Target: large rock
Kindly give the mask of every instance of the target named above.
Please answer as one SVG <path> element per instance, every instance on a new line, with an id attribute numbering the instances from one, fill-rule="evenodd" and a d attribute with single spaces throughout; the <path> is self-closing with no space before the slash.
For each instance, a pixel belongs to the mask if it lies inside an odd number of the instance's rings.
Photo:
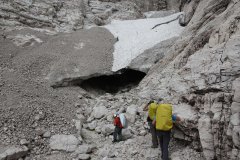
<path id="1" fill-rule="evenodd" d="M 122 135 L 124 140 L 131 138 L 132 138 L 133 135 L 129 129 L 123 129 L 122 131 Z"/>
<path id="2" fill-rule="evenodd" d="M 84 145 L 86 144 L 83 145 L 79 145 L 77 149 L 76 148 L 75 153 L 80 154 L 86 154 L 91 152 L 92 151 L 92 147 L 88 145 Z"/>
<path id="3" fill-rule="evenodd" d="M 144 51 L 144 53 L 143 53 L 134 59 L 129 66 L 129 68 L 130 68 L 141 71 L 147 73 L 151 67 L 164 57 L 167 51 L 167 49 L 173 45 L 177 38 L 176 37 L 169 39 L 162 42 L 161 42 L 153 47 Z"/>
<path id="4" fill-rule="evenodd" d="M 108 109 L 104 106 L 97 106 L 93 108 L 93 113 L 92 113 L 94 117 L 94 118 L 99 119 L 103 117 L 108 114 Z"/>
<path id="5" fill-rule="evenodd" d="M 125 113 L 126 118 L 129 122 L 134 123 L 136 119 L 137 110 L 137 106 L 136 105 L 132 105 L 128 107 L 126 111 L 126 115 Z"/>
<path id="6" fill-rule="evenodd" d="M 81 160 L 87 160 L 91 159 L 90 155 L 88 154 L 79 154 L 78 159 Z"/>
<path id="7" fill-rule="evenodd" d="M 57 36 L 43 45 L 39 48 L 34 51 L 36 53 L 43 52 L 47 54 L 46 56 L 50 56 L 56 58 L 52 64 L 51 69 L 46 78 L 49 80 L 50 84 L 54 87 L 70 85 L 70 84 L 81 85 L 82 81 L 97 76 L 110 72 L 112 63 L 112 58 L 113 46 L 115 39 L 106 29 L 100 28 L 93 28 L 88 30 L 75 32 L 74 34 L 65 34 Z M 81 39 L 78 38 L 81 37 Z"/>
<path id="8" fill-rule="evenodd" d="M 27 155 L 28 152 L 28 148 L 25 146 L 8 146 L 0 145 L 0 160 L 13 160 L 21 158 Z"/>
<path id="9" fill-rule="evenodd" d="M 75 151 L 80 142 L 79 141 L 75 136 L 71 135 L 53 135 L 50 139 L 50 147 L 54 150 L 61 150 L 69 152 L 71 152 Z"/>
<path id="10" fill-rule="evenodd" d="M 113 133 L 114 129 L 115 128 L 113 124 L 106 124 L 108 125 L 103 125 L 101 128 L 101 133 L 105 135 L 109 135 Z"/>

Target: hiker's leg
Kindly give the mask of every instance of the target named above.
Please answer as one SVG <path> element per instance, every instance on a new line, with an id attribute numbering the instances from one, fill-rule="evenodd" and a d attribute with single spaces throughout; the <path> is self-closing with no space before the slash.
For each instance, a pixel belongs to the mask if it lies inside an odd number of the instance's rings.
<path id="1" fill-rule="evenodd" d="M 163 158 L 162 156 L 163 160 L 168 160 L 168 155 L 169 157 L 168 151 L 168 147 L 169 145 L 171 132 L 169 131 L 165 132 L 164 131 L 163 142 Z"/>
<path id="2" fill-rule="evenodd" d="M 150 129 L 152 137 L 152 147 L 156 147 L 157 149 L 158 145 L 158 142 L 156 130 L 155 126 L 151 124 L 153 123 L 149 122 Z"/>
<path id="3" fill-rule="evenodd" d="M 117 141 L 117 133 L 118 135 L 117 131 L 117 127 L 115 127 L 113 134 L 113 141 Z"/>
<path id="4" fill-rule="evenodd" d="M 118 136 L 119 139 L 117 140 L 122 141 L 122 128 L 119 128 L 118 135 Z"/>
<path id="5" fill-rule="evenodd" d="M 156 130 L 158 141 L 160 145 L 161 153 L 161 159 L 163 156 L 163 137 L 161 131 L 157 130 Z"/>

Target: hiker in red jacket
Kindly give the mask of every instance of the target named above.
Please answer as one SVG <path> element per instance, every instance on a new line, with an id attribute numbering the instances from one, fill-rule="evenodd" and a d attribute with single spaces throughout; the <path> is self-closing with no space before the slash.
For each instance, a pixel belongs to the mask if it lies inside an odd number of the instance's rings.
<path id="1" fill-rule="evenodd" d="M 113 121 L 115 128 L 113 135 L 113 141 L 111 142 L 115 143 L 113 142 L 118 142 L 122 140 L 122 129 L 123 127 L 121 123 L 120 118 L 118 113 L 115 113 L 114 116 L 114 121 Z"/>

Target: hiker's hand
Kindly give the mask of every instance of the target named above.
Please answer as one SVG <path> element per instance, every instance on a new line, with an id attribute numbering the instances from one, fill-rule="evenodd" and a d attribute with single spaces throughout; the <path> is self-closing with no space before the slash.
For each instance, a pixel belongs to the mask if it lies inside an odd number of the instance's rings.
<path id="1" fill-rule="evenodd" d="M 156 120 L 153 120 L 152 123 L 153 126 L 157 125 L 156 124 Z"/>

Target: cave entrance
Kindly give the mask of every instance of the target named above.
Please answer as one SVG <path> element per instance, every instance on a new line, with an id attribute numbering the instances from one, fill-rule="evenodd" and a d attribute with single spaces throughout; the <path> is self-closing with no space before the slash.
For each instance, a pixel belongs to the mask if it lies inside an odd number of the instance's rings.
<path id="1" fill-rule="evenodd" d="M 97 94 L 101 94 L 108 93 L 115 94 L 119 92 L 124 92 L 128 91 L 133 88 L 137 86 L 140 82 L 146 75 L 146 73 L 135 70 L 129 69 L 123 69 L 111 75 L 104 75 L 87 79 L 87 80 L 82 81 L 81 85 L 79 86 L 89 92 L 91 92 Z"/>

